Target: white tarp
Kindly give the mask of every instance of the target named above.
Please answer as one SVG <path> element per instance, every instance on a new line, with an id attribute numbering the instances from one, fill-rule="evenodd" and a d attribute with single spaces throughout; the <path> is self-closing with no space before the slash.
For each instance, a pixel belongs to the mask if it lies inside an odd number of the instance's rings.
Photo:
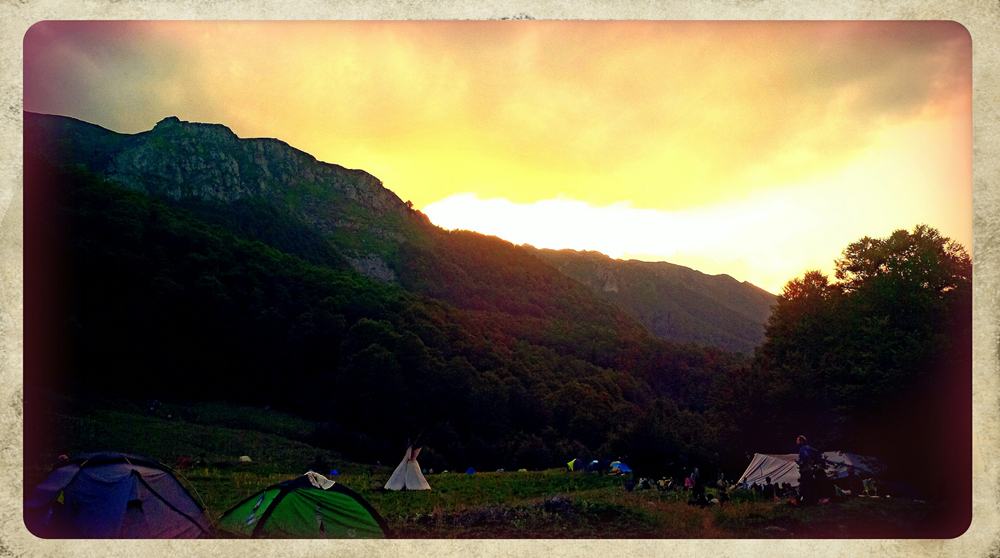
<path id="1" fill-rule="evenodd" d="M 770 477 L 773 484 L 781 484 L 786 483 L 796 487 L 799 483 L 799 474 L 797 462 L 798 454 L 781 454 L 777 455 L 763 454 L 755 454 L 750 464 L 738 482 L 740 484 L 745 482 L 748 486 L 753 484 L 764 485 L 766 477 Z M 837 451 L 823 452 L 822 456 L 827 465 L 826 470 L 828 477 L 836 479 L 848 476 L 852 466 L 859 475 L 871 475 L 875 470 L 875 463 L 873 459 L 853 454 Z"/>
<path id="2" fill-rule="evenodd" d="M 385 485 L 385 489 L 392 490 L 429 490 L 430 486 L 422 475 L 419 464 L 416 459 L 417 455 L 419 454 L 420 448 L 415 451 L 410 447 L 408 447 L 404 458 L 394 471 L 390 478 Z"/>
<path id="3" fill-rule="evenodd" d="M 746 483 L 747 487 L 753 484 L 764 485 L 766 477 L 770 477 L 772 483 L 777 484 L 788 483 L 796 487 L 799 482 L 799 476 L 798 467 L 796 461 L 799 455 L 795 454 L 771 455 L 758 453 L 754 455 L 749 466 L 739 480 L 738 484 Z"/>

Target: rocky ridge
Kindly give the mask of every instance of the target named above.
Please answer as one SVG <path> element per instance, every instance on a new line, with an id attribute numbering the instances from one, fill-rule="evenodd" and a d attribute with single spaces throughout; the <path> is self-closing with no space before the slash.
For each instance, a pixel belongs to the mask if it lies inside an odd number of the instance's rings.
<path id="1" fill-rule="evenodd" d="M 119 134 L 70 118 L 26 113 L 25 136 L 34 143 L 25 149 L 43 154 L 54 154 L 61 160 L 84 165 L 90 170 L 126 187 L 177 202 L 192 199 L 228 204 L 245 198 L 259 197 L 292 214 L 311 228 L 326 236 L 341 232 L 355 233 L 362 231 L 374 239 L 396 243 L 404 240 L 408 221 L 427 221 L 420 213 L 412 210 L 377 178 L 366 172 L 324 162 L 277 139 L 265 138 L 241 139 L 225 125 L 187 122 L 174 117 L 165 118 L 148 131 L 135 134 Z M 362 246 L 338 246 L 356 269 L 372 277 L 392 281 L 396 276 L 380 252 Z"/>

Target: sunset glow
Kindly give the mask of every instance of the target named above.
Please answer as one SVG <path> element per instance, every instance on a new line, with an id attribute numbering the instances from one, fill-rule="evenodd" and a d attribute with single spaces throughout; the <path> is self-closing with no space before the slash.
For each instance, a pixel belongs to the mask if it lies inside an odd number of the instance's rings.
<path id="1" fill-rule="evenodd" d="M 539 247 L 597 250 L 614 257 L 669 261 L 710 273 L 725 273 L 777 293 L 786 282 L 811 268 L 827 270 L 848 242 L 925 222 L 972 249 L 971 40 L 963 26 L 948 22 L 41 22 L 25 36 L 25 110 L 76 117 L 122 133 L 143 132 L 165 117 L 225 124 L 241 137 L 276 137 L 327 162 L 366 170 L 442 227 L 470 229 Z"/>

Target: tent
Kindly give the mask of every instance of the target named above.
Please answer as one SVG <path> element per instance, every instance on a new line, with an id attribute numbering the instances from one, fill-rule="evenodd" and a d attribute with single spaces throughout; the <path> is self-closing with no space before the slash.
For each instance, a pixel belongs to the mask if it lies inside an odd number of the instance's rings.
<path id="1" fill-rule="evenodd" d="M 466 474 L 469 475 L 474 475 L 476 471 L 475 470 L 473 467 L 469 467 L 466 471 Z"/>
<path id="2" fill-rule="evenodd" d="M 374 508 L 356 493 L 341 484 L 311 471 L 303 476 L 267 487 L 244 500 L 223 514 L 218 521 L 217 528 L 220 533 L 239 538 L 387 538 L 391 535 L 388 526 Z"/>
<path id="3" fill-rule="evenodd" d="M 750 464 L 737 483 L 749 485 L 755 483 L 763 485 L 767 476 L 771 478 L 772 483 L 777 484 L 787 483 L 796 487 L 799 483 L 799 474 L 797 462 L 798 454 L 784 454 L 772 455 L 759 453 L 754 455 Z M 823 460 L 827 463 L 826 471 L 829 478 L 834 479 L 847 477 L 852 467 L 859 473 L 873 474 L 878 467 L 872 458 L 837 451 L 822 453 Z"/>
<path id="4" fill-rule="evenodd" d="M 615 461 L 610 464 L 611 472 L 612 474 L 617 473 L 629 473 L 633 471 L 626 464 L 619 461 Z"/>
<path id="5" fill-rule="evenodd" d="M 567 463 L 568 469 L 571 471 L 581 471 L 585 469 L 583 462 L 578 459 L 574 458 L 574 459 Z"/>
<path id="6" fill-rule="evenodd" d="M 411 445 L 407 449 L 403 459 L 385 484 L 385 488 L 389 490 L 427 490 L 431 488 L 422 474 L 417 458 L 421 448 L 414 450 Z"/>
<path id="7" fill-rule="evenodd" d="M 96 453 L 83 455 L 60 462 L 32 492 L 25 502 L 24 519 L 29 531 L 41 538 L 196 538 L 208 534 L 209 527 L 201 507 L 173 475 L 169 467 L 149 458 L 117 453 Z"/>
<path id="8" fill-rule="evenodd" d="M 602 459 L 598 460 L 594 460 L 589 464 L 588 469 L 590 471 L 606 471 L 610 470 L 611 466 L 611 461 L 607 459 Z"/>

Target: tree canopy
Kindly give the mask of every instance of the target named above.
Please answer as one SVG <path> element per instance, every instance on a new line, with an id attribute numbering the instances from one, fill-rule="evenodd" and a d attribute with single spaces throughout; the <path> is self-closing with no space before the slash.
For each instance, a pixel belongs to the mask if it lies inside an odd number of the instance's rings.
<path id="1" fill-rule="evenodd" d="M 912 232 L 899 229 L 886 238 L 863 238 L 849 245 L 835 262 L 835 282 L 819 271 L 810 271 L 786 284 L 766 328 L 767 338 L 748 367 L 730 372 L 720 384 L 713 411 L 725 443 L 738 452 L 790 452 L 797 434 L 807 434 L 826 449 L 866 453 L 882 458 L 899 478 L 930 488 L 937 473 L 927 464 L 964 459 L 966 411 L 971 409 L 971 260 L 964 248 L 927 225 L 917 225 Z"/>

